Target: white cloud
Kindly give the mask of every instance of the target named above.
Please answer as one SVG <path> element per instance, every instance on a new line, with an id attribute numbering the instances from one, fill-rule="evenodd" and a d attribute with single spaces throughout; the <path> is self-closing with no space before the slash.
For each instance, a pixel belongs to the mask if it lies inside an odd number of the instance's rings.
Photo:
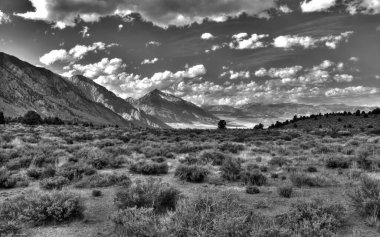
<path id="1" fill-rule="evenodd" d="M 291 13 L 294 11 L 291 9 L 286 5 L 281 5 L 279 8 L 279 9 L 281 12 L 286 14 Z"/>
<path id="2" fill-rule="evenodd" d="M 124 26 L 121 24 L 119 24 L 118 27 L 118 31 L 121 31 Z"/>
<path id="3" fill-rule="evenodd" d="M 356 87 L 336 88 L 330 89 L 325 92 L 325 95 L 328 97 L 335 97 L 352 96 L 363 95 L 374 94 L 378 92 L 378 89 L 373 87 L 356 86 Z"/>
<path id="4" fill-rule="evenodd" d="M 230 70 L 230 71 L 222 73 L 221 76 L 223 77 L 228 75 L 229 73 L 229 78 L 230 80 L 243 79 L 249 79 L 250 77 L 250 71 L 236 71 Z"/>
<path id="5" fill-rule="evenodd" d="M 72 69 L 78 74 L 79 73 L 86 77 L 93 79 L 102 75 L 112 75 L 118 73 L 126 67 L 126 64 L 123 63 L 122 59 L 118 58 L 114 58 L 110 60 L 107 58 L 103 58 L 101 61 L 93 64 L 89 64 L 85 65 L 76 64 L 72 65 Z"/>
<path id="6" fill-rule="evenodd" d="M 201 35 L 201 39 L 205 40 L 209 40 L 214 38 L 214 36 L 210 33 L 204 33 Z"/>
<path id="7" fill-rule="evenodd" d="M 3 24 L 11 23 L 12 22 L 9 15 L 8 15 L 0 10 L 0 25 Z"/>
<path id="8" fill-rule="evenodd" d="M 380 12 L 380 0 L 352 0 L 347 3 L 347 11 L 352 14 L 362 13 L 365 14 L 379 14 Z"/>
<path id="9" fill-rule="evenodd" d="M 40 58 L 40 62 L 46 65 L 50 65 L 58 61 L 67 61 L 69 58 L 70 57 L 67 51 L 63 49 L 59 49 L 61 50 L 53 50 L 48 53 L 44 55 Z"/>
<path id="10" fill-rule="evenodd" d="M 255 72 L 255 76 L 258 77 L 263 77 L 267 75 L 267 70 L 265 68 L 261 68 Z"/>
<path id="11" fill-rule="evenodd" d="M 301 10 L 304 12 L 318 12 L 325 11 L 332 7 L 336 4 L 336 0 L 315 0 L 307 1 L 305 0 L 305 1 L 301 3 Z"/>
<path id="12" fill-rule="evenodd" d="M 148 0 L 141 0 L 137 1 L 133 0 L 99 0 L 95 1 L 85 0 L 29 0 L 33 5 L 36 10 L 24 13 L 15 14 L 26 19 L 37 20 L 42 20 L 51 23 L 60 28 L 76 25 L 78 17 L 86 22 L 93 22 L 98 21 L 102 17 L 116 15 L 123 15 L 135 12 L 141 14 L 143 20 L 149 21 L 161 27 L 166 27 L 170 25 L 183 26 L 196 22 L 201 23 L 205 18 L 219 22 L 224 21 L 231 17 L 235 17 L 239 16 L 244 12 L 250 16 L 256 16 L 267 10 L 276 6 L 274 0 L 211 0 L 192 1 L 174 0 L 158 0 L 154 1 Z"/>
<path id="13" fill-rule="evenodd" d="M 148 47 L 157 47 L 161 45 L 161 43 L 156 41 L 150 41 L 146 43 L 145 46 Z"/>
<path id="14" fill-rule="evenodd" d="M 336 49 L 339 44 L 344 41 L 347 42 L 349 38 L 353 33 L 353 31 L 342 32 L 340 35 L 333 35 L 325 36 L 318 38 L 313 37 L 309 36 L 287 35 L 281 36 L 276 37 L 273 42 L 273 45 L 278 48 L 290 49 L 296 47 L 302 47 L 306 49 L 314 48 L 324 46 L 331 49 Z"/>
<path id="15" fill-rule="evenodd" d="M 358 62 L 359 60 L 359 58 L 357 57 L 351 57 L 349 60 L 353 62 Z"/>
<path id="16" fill-rule="evenodd" d="M 344 74 L 337 74 L 334 76 L 334 80 L 337 82 L 349 82 L 353 81 L 354 77 L 352 75 Z"/>
<path id="17" fill-rule="evenodd" d="M 243 50 L 246 49 L 254 49 L 266 47 L 265 43 L 261 41 L 259 40 L 261 40 L 269 36 L 270 35 L 264 34 L 259 35 L 257 34 L 252 34 L 249 38 L 247 33 L 238 33 L 240 34 L 233 35 L 232 38 L 234 39 L 229 45 L 230 48 L 233 49 Z"/>
<path id="18" fill-rule="evenodd" d="M 40 58 L 40 62 L 46 65 L 50 65 L 60 61 L 61 62 L 72 62 L 72 63 L 80 60 L 84 58 L 84 56 L 88 54 L 90 52 L 97 52 L 98 50 L 102 51 L 109 48 L 117 46 L 117 44 L 112 44 L 106 45 L 105 43 L 101 42 L 97 42 L 87 46 L 81 45 L 77 45 L 69 50 L 61 49 L 57 50 L 53 50 L 48 53 L 44 55 Z"/>
<path id="19" fill-rule="evenodd" d="M 147 59 L 143 60 L 141 64 L 143 65 L 146 64 L 155 64 L 158 60 L 158 58 L 152 58 L 154 59 L 149 60 L 151 59 Z"/>

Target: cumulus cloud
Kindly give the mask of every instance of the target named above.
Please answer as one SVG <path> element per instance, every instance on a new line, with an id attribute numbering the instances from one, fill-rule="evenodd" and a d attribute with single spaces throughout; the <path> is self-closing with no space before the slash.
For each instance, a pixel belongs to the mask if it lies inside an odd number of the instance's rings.
<path id="1" fill-rule="evenodd" d="M 156 25 L 163 27 L 171 25 L 182 26 L 197 22 L 202 22 L 205 18 L 216 21 L 224 21 L 229 17 L 236 17 L 240 15 L 244 12 L 251 16 L 258 15 L 264 11 L 276 6 L 275 1 L 271 0 L 201 0 L 193 1 L 171 0 L 158 0 L 154 1 L 148 0 L 99 0 L 95 1 L 85 0 L 29 0 L 33 5 L 36 10 L 29 12 L 15 14 L 26 19 L 39 20 L 54 23 L 56 27 L 63 28 L 67 26 L 74 26 L 78 17 L 86 22 L 93 22 L 98 21 L 101 17 L 113 15 L 124 15 L 133 12 L 139 13 L 144 20 L 152 22 Z"/>
<path id="2" fill-rule="evenodd" d="M 10 16 L 0 10 L 0 25 L 3 24 L 11 23 L 11 21 Z"/>
<path id="3" fill-rule="evenodd" d="M 335 97 L 352 96 L 365 95 L 372 94 L 376 94 L 378 91 L 378 89 L 374 87 L 354 86 L 356 87 L 337 88 L 330 89 L 325 92 L 325 95 L 328 97 Z"/>
<path id="4" fill-rule="evenodd" d="M 309 1 L 305 1 L 301 3 L 301 10 L 304 12 L 318 12 L 325 11 L 332 7 L 336 4 L 336 0 L 313 0 Z"/>
<path id="5" fill-rule="evenodd" d="M 348 2 L 347 11 L 352 14 L 362 13 L 365 14 L 379 14 L 380 12 L 380 0 L 353 0 Z"/>
<path id="6" fill-rule="evenodd" d="M 158 58 L 154 58 L 152 59 L 147 59 L 143 60 L 141 64 L 143 65 L 146 64 L 155 64 L 158 60 Z"/>
<path id="7" fill-rule="evenodd" d="M 353 81 L 354 77 L 352 75 L 344 74 L 337 74 L 334 76 L 334 80 L 337 82 L 349 82 Z"/>
<path id="8" fill-rule="evenodd" d="M 303 67 L 298 65 L 292 67 L 276 68 L 271 68 L 268 70 L 264 68 L 261 68 L 255 72 L 255 76 L 260 77 L 268 76 L 272 78 L 287 78 L 296 76 L 297 73 L 303 69 Z"/>
<path id="9" fill-rule="evenodd" d="M 54 50 L 53 50 L 48 53 L 47 53 L 40 58 L 40 62 L 46 65 L 51 65 L 55 63 L 56 62 L 75 62 L 80 60 L 84 58 L 89 52 L 93 52 L 102 51 L 112 47 L 117 46 L 117 44 L 112 44 L 106 45 L 105 43 L 101 42 L 97 42 L 87 46 L 81 45 L 77 45 L 69 50 L 62 49 Z"/>
<path id="10" fill-rule="evenodd" d="M 231 80 L 242 79 L 249 79 L 250 77 L 250 71 L 235 71 L 231 70 L 227 72 L 224 72 L 220 75 L 223 77 L 229 75 L 229 79 Z"/>
<path id="11" fill-rule="evenodd" d="M 161 43 L 156 41 L 150 41 L 146 43 L 145 46 L 148 47 L 157 47 L 161 45 Z"/>
<path id="12" fill-rule="evenodd" d="M 229 42 L 229 47 L 232 49 L 244 50 L 245 49 L 254 49 L 266 47 L 265 43 L 261 41 L 263 39 L 268 37 L 270 35 L 264 34 L 252 34 L 249 38 L 247 33 L 240 33 L 232 36 L 233 40 L 230 44 Z"/>
<path id="13" fill-rule="evenodd" d="M 118 31 L 121 31 L 124 26 L 121 24 L 119 24 L 118 27 Z"/>
<path id="14" fill-rule="evenodd" d="M 291 13 L 294 11 L 291 9 L 286 5 L 281 5 L 279 8 L 279 9 L 281 12 L 286 14 Z"/>
<path id="15" fill-rule="evenodd" d="M 352 31 L 342 32 L 340 35 L 333 35 L 325 36 L 318 38 L 313 37 L 309 36 L 287 35 L 281 36 L 276 37 L 273 42 L 273 45 L 278 48 L 289 49 L 296 47 L 301 47 L 307 49 L 319 47 L 324 46 L 331 49 L 336 49 L 339 44 L 343 42 L 347 42 L 348 40 L 354 32 Z"/>
<path id="16" fill-rule="evenodd" d="M 210 33 L 204 33 L 201 35 L 201 39 L 205 40 L 209 40 L 214 38 L 214 36 Z"/>

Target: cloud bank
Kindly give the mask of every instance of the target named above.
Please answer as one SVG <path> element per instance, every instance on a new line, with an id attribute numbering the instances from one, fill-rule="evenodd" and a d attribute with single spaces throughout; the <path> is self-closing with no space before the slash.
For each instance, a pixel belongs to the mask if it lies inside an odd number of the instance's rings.
<path id="1" fill-rule="evenodd" d="M 47 22 L 54 23 L 56 27 L 61 28 L 68 26 L 74 26 L 78 17 L 86 22 L 97 22 L 101 17 L 113 15 L 126 15 L 135 12 L 140 14 L 144 20 L 152 22 L 157 26 L 166 27 L 170 25 L 181 26 L 187 25 L 196 22 L 201 22 L 206 18 L 216 21 L 223 21 L 230 17 L 236 17 L 240 15 L 244 12 L 251 16 L 258 15 L 264 11 L 276 6 L 274 0 L 154 0 L 99 0 L 95 1 L 91 0 L 29 0 L 35 8 L 34 12 L 19 13 L 15 14 L 26 19 L 37 20 L 42 20 Z"/>

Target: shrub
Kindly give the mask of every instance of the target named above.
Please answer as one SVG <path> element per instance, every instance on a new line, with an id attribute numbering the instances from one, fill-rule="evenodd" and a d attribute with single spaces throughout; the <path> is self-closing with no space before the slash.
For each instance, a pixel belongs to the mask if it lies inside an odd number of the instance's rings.
<path id="1" fill-rule="evenodd" d="M 59 168 L 57 174 L 66 178 L 70 180 L 70 181 L 80 179 L 82 178 L 83 174 L 89 175 L 95 173 L 96 171 L 93 167 L 83 163 L 67 163 Z"/>
<path id="2" fill-rule="evenodd" d="M 306 171 L 310 173 L 314 173 L 319 171 L 318 170 L 315 166 L 310 166 L 306 168 Z"/>
<path id="3" fill-rule="evenodd" d="M 63 186 L 67 185 L 69 182 L 70 181 L 66 178 L 61 176 L 57 176 L 55 177 L 47 178 L 43 180 L 41 180 L 39 184 L 41 189 L 50 190 L 54 189 L 61 190 Z"/>
<path id="4" fill-rule="evenodd" d="M 281 167 L 288 164 L 290 161 L 285 158 L 281 157 L 274 157 L 267 163 L 273 166 L 277 165 L 277 166 Z"/>
<path id="5" fill-rule="evenodd" d="M 2 111 L 0 111 L 0 124 L 5 124 L 5 119 L 4 115 Z"/>
<path id="6" fill-rule="evenodd" d="M 40 115 L 34 111 L 29 111 L 23 116 L 22 121 L 22 123 L 28 125 L 39 125 L 43 123 L 43 121 Z"/>
<path id="7" fill-rule="evenodd" d="M 335 169 L 339 168 L 346 169 L 350 167 L 350 163 L 352 163 L 344 157 L 330 157 L 326 159 L 325 164 L 327 168 Z"/>
<path id="8" fill-rule="evenodd" d="M 134 184 L 127 188 L 120 191 L 116 193 L 115 204 L 120 209 L 124 209 L 132 207 L 142 208 L 141 207 L 149 208 L 153 208 L 155 212 L 164 212 L 170 210 L 175 210 L 176 204 L 180 196 L 180 191 L 172 187 L 167 184 L 163 183 L 159 180 L 151 179 L 143 181 L 138 181 Z"/>
<path id="9" fill-rule="evenodd" d="M 154 212 L 153 208 L 139 208 L 133 207 L 135 208 L 128 208 L 123 210 L 119 210 L 117 213 L 112 216 L 111 220 L 114 226 L 114 234 L 118 237 L 130 236 L 143 237 L 155 237 L 162 236 L 162 227 L 159 222 L 159 220 Z"/>
<path id="10" fill-rule="evenodd" d="M 16 234 L 20 231 L 21 227 L 19 223 L 17 223 L 14 221 L 0 220 L 0 236 L 16 236 Z"/>
<path id="11" fill-rule="evenodd" d="M 45 168 L 39 168 L 33 167 L 28 169 L 27 171 L 27 175 L 32 178 L 35 179 L 45 178 L 49 178 L 55 176 L 56 172 L 56 171 L 53 166 L 48 166 Z"/>
<path id="12" fill-rule="evenodd" d="M 169 168 L 167 163 L 160 163 L 145 161 L 146 160 L 138 162 L 137 162 L 130 165 L 130 171 L 134 172 L 135 173 L 147 175 L 152 175 L 167 174 Z"/>
<path id="13" fill-rule="evenodd" d="M 281 197 L 290 198 L 292 195 L 293 191 L 293 187 L 291 186 L 285 186 L 281 187 L 278 187 L 277 191 L 278 193 Z"/>
<path id="14" fill-rule="evenodd" d="M 317 187 L 322 187 L 331 185 L 330 181 L 328 179 L 321 176 L 311 175 L 306 173 L 300 172 L 295 172 L 290 175 L 290 179 L 293 184 L 298 187 L 304 186 Z"/>
<path id="15" fill-rule="evenodd" d="M 291 237 L 292 236 L 310 236 L 317 237 L 334 236 L 337 229 L 343 226 L 345 222 L 346 213 L 345 209 L 342 205 L 338 204 L 329 204 L 325 203 L 320 200 L 306 201 L 302 201 L 300 200 L 293 204 L 292 205 L 290 210 L 284 217 L 284 221 L 282 224 L 288 227 L 292 233 Z"/>
<path id="16" fill-rule="evenodd" d="M 175 213 L 171 215 L 168 225 L 168 232 L 166 236 L 191 237 L 194 236 L 252 236 L 251 233 L 261 237 L 268 236 L 284 236 L 279 233 L 280 228 L 264 217 L 255 213 L 244 206 L 238 196 L 231 193 L 223 192 L 221 193 L 207 193 L 186 199 L 180 202 Z M 267 234 L 271 231 L 271 235 Z M 276 231 L 274 234 L 272 231 Z"/>
<path id="17" fill-rule="evenodd" d="M 244 150 L 244 146 L 243 144 L 233 143 L 224 143 L 220 145 L 219 144 L 218 149 L 223 152 L 228 152 L 236 154 L 237 153 Z"/>
<path id="18" fill-rule="evenodd" d="M 212 151 L 205 151 L 200 154 L 199 158 L 198 158 L 201 163 L 206 164 L 210 163 L 213 165 L 219 166 L 223 164 L 224 160 L 227 158 L 226 155 L 220 152 L 211 150 Z"/>
<path id="19" fill-rule="evenodd" d="M 115 174 L 95 174 L 97 175 L 89 176 L 85 177 L 77 183 L 75 185 L 76 188 L 90 188 L 103 187 L 107 187 L 115 185 L 119 185 L 122 186 L 127 187 L 131 185 L 131 181 L 129 177 L 125 174 L 121 175 Z"/>
<path id="20" fill-rule="evenodd" d="M 378 180 L 372 179 L 366 176 L 364 176 L 361 180 L 359 185 L 352 193 L 348 193 L 348 196 L 352 205 L 360 214 L 368 216 L 377 216 L 377 218 L 380 218 L 380 184 Z"/>
<path id="21" fill-rule="evenodd" d="M 271 178 L 276 179 L 280 176 L 279 175 L 278 173 L 271 173 Z"/>
<path id="22" fill-rule="evenodd" d="M 257 186 L 249 185 L 247 186 L 246 187 L 246 193 L 249 194 L 256 194 L 260 193 L 260 190 Z"/>
<path id="23" fill-rule="evenodd" d="M 8 189 L 16 187 L 17 181 L 14 177 L 12 177 L 10 173 L 6 168 L 2 167 L 1 169 L 0 167 L 0 188 Z"/>
<path id="24" fill-rule="evenodd" d="M 195 165 L 180 165 L 176 168 L 175 172 L 175 176 L 179 178 L 181 180 L 185 180 L 189 182 L 202 183 L 204 180 L 207 176 L 209 172 L 207 169 L 201 166 Z"/>
<path id="25" fill-rule="evenodd" d="M 98 197 L 102 196 L 102 192 L 99 190 L 92 190 L 92 196 L 94 197 Z"/>
<path id="26" fill-rule="evenodd" d="M 223 163 L 221 167 L 222 177 L 230 181 L 235 181 L 239 179 L 240 178 L 240 174 L 242 170 L 241 166 L 241 162 L 239 160 L 232 158 L 227 158 Z"/>
<path id="27" fill-rule="evenodd" d="M 267 181 L 267 180 L 266 176 L 261 173 L 260 171 L 256 170 L 252 170 L 250 171 L 243 171 L 240 175 L 241 178 L 244 183 L 250 185 L 255 185 L 260 186 L 264 185 Z"/>
<path id="28" fill-rule="evenodd" d="M 65 221 L 69 221 L 83 216 L 84 207 L 83 207 L 81 198 L 74 194 L 63 191 L 57 191 L 50 193 L 31 191 L 11 198 L 3 202 L 0 207 L 0 219 L 8 221 L 13 221 L 20 224 L 30 224 L 34 226 L 52 222 L 59 223 Z"/>

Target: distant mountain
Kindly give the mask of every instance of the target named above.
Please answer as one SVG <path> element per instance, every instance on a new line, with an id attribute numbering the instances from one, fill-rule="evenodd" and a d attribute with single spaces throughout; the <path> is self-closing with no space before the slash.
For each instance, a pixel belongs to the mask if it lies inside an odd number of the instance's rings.
<path id="1" fill-rule="evenodd" d="M 372 108 L 360 106 L 351 106 L 343 104 L 319 105 L 311 105 L 291 103 L 267 104 L 260 104 L 254 103 L 252 104 L 247 104 L 240 107 L 240 108 L 244 113 L 257 116 L 274 117 L 291 117 L 295 115 L 309 115 L 313 114 L 337 112 L 347 111 L 348 113 L 349 111 L 353 112 L 357 110 L 364 110 L 368 111 L 372 109 Z"/>
<path id="2" fill-rule="evenodd" d="M 132 121 L 137 124 L 141 126 L 151 127 L 158 128 L 171 128 L 167 125 L 165 123 L 154 117 L 145 113 L 144 111 L 137 109 L 127 101 L 117 96 L 112 92 L 111 92 L 104 87 L 96 83 L 92 80 L 83 76 L 78 75 L 67 79 L 81 90 L 83 95 L 90 100 L 101 104 L 118 114 L 128 121 Z"/>
<path id="3" fill-rule="evenodd" d="M 120 116 L 102 105 L 89 100 L 80 90 L 71 83 L 60 76 L 46 69 L 34 66 L 15 57 L 0 52 L 0 111 L 3 111 L 6 116 L 14 117 L 23 115 L 29 110 L 33 110 L 44 116 L 57 116 L 63 119 L 68 120 L 77 119 L 81 121 L 88 121 L 100 124 L 116 124 L 120 126 L 135 126 L 130 122 L 125 120 Z"/>
<path id="4" fill-rule="evenodd" d="M 291 103 L 268 104 L 254 103 L 250 104 L 246 104 L 236 108 L 231 106 L 223 105 L 204 105 L 202 108 L 219 117 L 228 121 L 227 122 L 228 126 L 233 127 L 245 127 L 249 128 L 258 123 L 262 123 L 267 126 L 278 121 L 284 121 L 293 118 L 294 115 L 306 115 L 347 111 L 355 112 L 356 110 L 367 111 L 375 109 L 371 107 L 357 106 L 351 106 L 343 104 L 319 105 L 311 105 Z"/>
<path id="5" fill-rule="evenodd" d="M 195 105 L 191 103 L 173 95 L 166 93 L 156 89 L 147 94 L 141 98 L 136 100 L 129 98 L 126 100 L 131 103 L 136 107 L 157 118 L 166 123 L 175 123 L 192 124 L 197 123 L 216 124 L 218 118 L 210 113 Z"/>

